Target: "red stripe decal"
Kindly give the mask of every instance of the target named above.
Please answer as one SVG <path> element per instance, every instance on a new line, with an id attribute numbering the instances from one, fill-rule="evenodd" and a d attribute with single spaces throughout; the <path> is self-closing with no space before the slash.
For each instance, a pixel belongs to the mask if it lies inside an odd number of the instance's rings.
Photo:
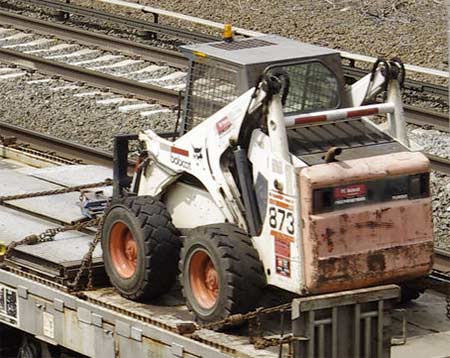
<path id="1" fill-rule="evenodd" d="M 216 127 L 218 134 L 221 134 L 226 131 L 230 128 L 232 124 L 228 117 L 225 117 L 216 123 Z"/>
<path id="2" fill-rule="evenodd" d="M 171 148 L 171 152 L 177 154 L 181 155 L 186 156 L 188 157 L 189 155 L 189 151 L 179 148 L 172 146 Z"/>
<path id="3" fill-rule="evenodd" d="M 269 202 L 274 205 L 282 208 L 291 210 L 293 209 L 292 205 L 289 204 L 278 200 L 272 199 L 270 199 Z"/>
<path id="4" fill-rule="evenodd" d="M 295 124 L 300 124 L 313 122 L 322 121 L 328 120 L 327 119 L 326 115 L 321 115 L 317 116 L 313 116 L 303 117 L 295 119 Z"/>
<path id="5" fill-rule="evenodd" d="M 368 115 L 378 114 L 379 111 L 378 108 L 368 108 L 370 109 L 366 109 L 351 111 L 347 112 L 347 118 L 356 117 L 358 117 Z"/>
<path id="6" fill-rule="evenodd" d="M 270 235 L 274 236 L 275 238 L 279 240 L 283 240 L 288 242 L 292 242 L 294 241 L 294 237 L 272 229 L 270 232 Z"/>
<path id="7" fill-rule="evenodd" d="M 270 196 L 275 199 L 283 200 L 289 203 L 291 203 L 294 201 L 289 198 L 285 196 L 274 193 L 270 193 Z"/>

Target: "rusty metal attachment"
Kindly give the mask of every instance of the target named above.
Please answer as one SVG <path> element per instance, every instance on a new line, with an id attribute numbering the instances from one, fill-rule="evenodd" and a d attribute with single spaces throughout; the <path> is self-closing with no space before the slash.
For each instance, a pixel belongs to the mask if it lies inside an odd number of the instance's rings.
<path id="1" fill-rule="evenodd" d="M 176 329 L 178 333 L 183 335 L 190 334 L 194 333 L 197 329 L 197 326 L 192 322 L 182 322 L 176 324 Z"/>
<path id="2" fill-rule="evenodd" d="M 324 159 L 326 163 L 335 162 L 336 160 L 336 156 L 340 155 L 342 152 L 342 148 L 338 147 L 331 147 L 327 152 L 324 157 Z"/>

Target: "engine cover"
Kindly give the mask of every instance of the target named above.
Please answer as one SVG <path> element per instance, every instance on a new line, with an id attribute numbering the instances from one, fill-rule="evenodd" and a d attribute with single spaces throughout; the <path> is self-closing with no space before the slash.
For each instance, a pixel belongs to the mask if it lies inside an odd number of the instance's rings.
<path id="1" fill-rule="evenodd" d="M 305 288 L 312 293 L 329 292 L 364 287 L 390 282 L 399 282 L 425 275 L 432 269 L 433 241 L 432 210 L 429 189 L 429 161 L 422 153 L 403 152 L 360 159 L 317 165 L 303 169 L 300 173 L 301 210 L 304 223 L 302 231 L 304 256 Z"/>

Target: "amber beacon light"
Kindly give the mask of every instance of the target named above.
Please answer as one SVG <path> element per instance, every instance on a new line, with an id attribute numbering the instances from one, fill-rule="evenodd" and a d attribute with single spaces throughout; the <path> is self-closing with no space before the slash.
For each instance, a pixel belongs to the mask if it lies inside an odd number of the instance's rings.
<path id="1" fill-rule="evenodd" d="M 223 37 L 224 41 L 229 42 L 233 41 L 233 36 L 232 25 L 230 24 L 225 24 L 224 26 Z"/>

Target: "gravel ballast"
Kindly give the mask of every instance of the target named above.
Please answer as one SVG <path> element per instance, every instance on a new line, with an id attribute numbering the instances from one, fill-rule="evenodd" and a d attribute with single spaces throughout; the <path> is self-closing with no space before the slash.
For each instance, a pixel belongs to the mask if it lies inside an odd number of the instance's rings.
<path id="1" fill-rule="evenodd" d="M 176 112 L 172 112 L 155 104 L 149 103 L 151 109 L 155 111 L 154 115 L 144 116 L 138 111 L 129 110 L 122 112 L 120 107 L 143 103 L 144 102 L 87 86 L 58 79 L 52 79 L 48 83 L 49 77 L 24 71 L 25 75 L 5 81 L 0 81 L 0 92 L 4 96 L 0 104 L 0 118 L 4 121 L 9 123 L 101 149 L 112 151 L 113 136 L 120 133 L 137 133 L 144 128 L 151 128 L 157 132 L 162 131 L 173 131 L 176 119 Z M 0 69 L 8 66 L 0 64 Z M 161 107 L 161 113 L 156 111 Z"/>
<path id="2" fill-rule="evenodd" d="M 289 0 L 263 0 L 209 1 L 195 0 L 191 1 L 175 0 L 167 0 L 163 2 L 155 0 L 128 0 L 132 2 L 177 12 L 223 23 L 228 22 L 237 27 L 294 38 L 309 43 L 371 56 L 399 57 L 406 63 L 447 70 L 448 57 L 447 52 L 447 14 L 446 1 L 408 0 L 382 0 L 366 1 L 344 0 L 322 0 L 318 1 L 302 0 L 293 1 Z M 133 16 L 152 21 L 152 15 L 119 6 L 115 6 L 92 0 L 72 0 L 73 3 L 93 7 L 120 14 Z M 179 22 L 162 17 L 160 21 L 164 23 Z"/>

